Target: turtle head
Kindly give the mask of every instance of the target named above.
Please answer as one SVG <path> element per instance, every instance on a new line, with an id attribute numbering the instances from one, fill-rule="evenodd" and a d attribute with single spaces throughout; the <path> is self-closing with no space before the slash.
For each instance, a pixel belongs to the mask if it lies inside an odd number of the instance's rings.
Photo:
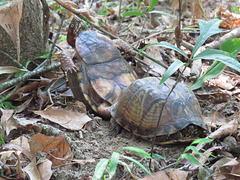
<path id="1" fill-rule="evenodd" d="M 81 22 L 79 18 L 75 17 L 74 17 L 71 22 L 69 26 L 67 36 L 67 40 L 68 44 L 72 46 L 74 49 L 75 45 L 75 41 L 77 37 L 81 30 Z"/>

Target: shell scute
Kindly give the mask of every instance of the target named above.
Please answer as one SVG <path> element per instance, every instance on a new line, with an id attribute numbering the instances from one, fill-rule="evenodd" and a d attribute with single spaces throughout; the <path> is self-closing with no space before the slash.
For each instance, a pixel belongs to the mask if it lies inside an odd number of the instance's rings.
<path id="1" fill-rule="evenodd" d="M 168 80 L 159 86 L 160 80 L 156 78 L 149 77 L 147 78 L 137 80 L 130 85 L 126 90 L 124 94 L 120 97 L 119 101 L 113 107 L 111 113 L 116 122 L 122 126 L 129 131 L 135 134 L 140 136 L 153 137 L 155 129 L 157 128 L 157 136 L 172 134 L 183 129 L 187 126 L 191 124 L 198 125 L 196 126 L 204 127 L 202 119 L 200 107 L 198 102 L 195 96 L 192 91 L 188 89 L 186 85 L 180 82 L 175 88 L 169 97 L 163 109 L 162 115 L 158 127 L 157 126 L 158 121 L 160 117 L 160 112 L 167 96 L 175 82 L 172 80 Z"/>

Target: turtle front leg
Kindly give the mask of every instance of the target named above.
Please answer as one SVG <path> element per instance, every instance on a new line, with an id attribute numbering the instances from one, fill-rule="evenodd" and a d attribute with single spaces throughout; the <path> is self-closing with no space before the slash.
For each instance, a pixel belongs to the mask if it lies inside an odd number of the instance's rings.
<path id="1" fill-rule="evenodd" d="M 137 53 L 130 45 L 121 39 L 115 39 L 111 41 L 113 41 L 113 42 L 119 50 L 121 50 L 128 54 L 132 56 L 135 56 Z"/>
<path id="2" fill-rule="evenodd" d="M 69 50 L 65 50 L 60 53 L 57 55 L 62 65 L 62 68 L 65 70 L 63 71 L 70 72 L 76 72 L 78 69 L 74 64 L 72 60 L 75 55 L 75 50 L 71 49 L 67 49 Z"/>

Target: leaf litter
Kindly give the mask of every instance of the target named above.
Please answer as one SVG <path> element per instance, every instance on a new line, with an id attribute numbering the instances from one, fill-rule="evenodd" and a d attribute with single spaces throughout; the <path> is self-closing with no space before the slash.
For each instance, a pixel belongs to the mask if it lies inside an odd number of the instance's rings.
<path id="1" fill-rule="evenodd" d="M 61 98 L 59 101 L 57 92 L 61 92 L 61 87 L 52 94 L 55 103 L 52 107 L 42 110 L 45 105 L 40 101 L 44 95 L 40 93 L 37 99 L 35 94 L 27 93 L 19 97 L 28 97 L 25 99 L 18 99 L 22 103 L 21 110 L 16 114 L 12 111 L 2 109 L 1 126 L 2 134 L 8 135 L 12 133 L 9 137 L 13 139 L 20 135 L 16 142 L 12 141 L 3 146 L 1 153 L 1 162 L 4 162 L 6 166 L 4 170 L 10 174 L 14 171 L 17 178 L 25 178 L 24 171 L 32 179 L 72 179 L 87 178 L 91 179 L 97 162 L 102 158 L 110 158 L 112 153 L 123 147 L 130 146 L 135 146 L 143 149 L 148 152 L 152 144 L 139 138 L 124 130 L 122 133 L 115 137 L 111 132 L 111 128 L 108 121 L 103 120 L 88 112 L 79 110 L 78 105 L 66 105 L 65 100 L 69 100 L 73 101 L 70 94 L 61 94 Z M 239 99 L 239 76 L 230 75 L 225 70 L 225 73 L 216 78 L 206 82 L 204 88 L 197 91 L 204 112 L 208 113 L 207 121 L 214 131 L 207 137 L 214 138 L 220 138 L 231 135 L 235 137 L 239 137 L 239 128 L 238 123 L 240 106 L 235 103 L 225 104 L 230 100 L 234 102 L 233 96 Z M 235 178 L 239 177 L 239 163 L 234 157 L 224 158 L 220 158 L 217 162 L 222 165 L 212 165 L 209 169 L 214 175 L 215 180 L 227 177 L 231 178 Z M 165 162 L 159 161 L 162 165 L 170 164 L 176 160 L 184 150 L 184 144 L 179 146 L 167 147 L 155 146 L 155 152 L 168 158 Z M 154 175 L 159 178 L 169 178 L 169 174 L 174 179 L 187 179 L 186 175 L 187 171 L 168 169 L 160 170 Z M 107 28 L 113 32 L 117 29 L 109 23 L 109 19 L 119 14 L 113 11 L 109 16 L 101 16 L 101 19 L 106 20 Z M 205 148 L 211 153 L 217 151 L 218 154 L 223 153 L 224 145 L 213 144 L 213 148 Z M 149 24 L 142 27 L 142 19 L 135 19 L 135 30 L 139 30 L 143 28 L 150 28 Z M 140 169 L 135 169 L 134 173 L 141 177 L 147 175 Z M 126 172 L 119 167 L 118 177 L 120 178 Z M 205 153 L 202 163 L 209 161 L 209 154 Z M 54 136 L 52 131 L 48 132 L 46 128 L 54 128 L 58 130 Z M 142 160 L 143 165 L 148 168 L 148 160 Z M 134 39 L 127 37 L 124 39 L 129 42 L 134 42 Z M 87 15 L 90 20 L 94 20 L 91 13 Z M 77 107 L 75 110 L 66 108 L 72 106 Z M 37 84 L 30 92 L 39 88 Z M 146 63 L 151 67 L 153 66 L 150 61 Z M 199 165 L 191 168 L 194 169 L 199 169 Z M 155 55 L 165 57 L 163 53 Z M 134 30 L 130 27 L 127 31 L 130 32 Z M 166 35 L 161 35 L 157 38 L 162 38 Z M 200 13 L 199 7 L 194 7 L 199 9 L 196 12 Z M 204 173 L 199 175 L 207 177 Z M 167 25 L 174 21 L 168 21 Z M 47 86 L 44 85 L 40 88 L 42 89 Z M 15 169 L 11 165 L 16 164 Z M 192 15 L 195 19 L 197 14 Z M 145 43 L 139 42 L 140 46 Z M 168 54 L 172 55 L 173 51 Z M 28 132 L 23 132 L 24 129 Z M 144 177 L 147 179 L 152 178 Z"/>

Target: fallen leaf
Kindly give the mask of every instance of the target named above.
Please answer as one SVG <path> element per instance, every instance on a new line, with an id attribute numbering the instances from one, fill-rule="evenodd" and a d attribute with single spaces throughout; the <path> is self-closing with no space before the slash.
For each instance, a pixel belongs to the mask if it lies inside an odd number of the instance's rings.
<path id="1" fill-rule="evenodd" d="M 37 152 L 46 152 L 49 154 L 48 159 L 52 161 L 54 167 L 55 166 L 60 165 L 64 163 L 65 160 L 70 159 L 71 159 L 72 155 L 69 144 L 66 139 L 64 134 L 60 136 L 56 137 L 52 137 L 46 136 L 42 134 L 36 134 L 31 138 L 29 143 L 31 151 L 35 156 Z"/>
<path id="2" fill-rule="evenodd" d="M 86 106 L 84 105 L 85 104 L 79 101 L 75 101 L 77 102 L 67 102 L 67 107 L 72 110 L 78 112 L 83 113 L 87 113 Z"/>
<path id="3" fill-rule="evenodd" d="M 29 180 L 42 180 L 38 170 L 37 167 L 36 158 L 33 158 L 31 162 L 32 163 L 29 163 L 24 169 L 23 167 L 23 171 L 27 173 L 29 178 L 31 179 Z"/>
<path id="4" fill-rule="evenodd" d="M 177 169 L 169 168 L 161 171 L 155 172 L 157 173 L 152 173 L 153 177 L 149 175 L 139 180 L 157 180 L 157 179 L 161 180 L 170 179 L 171 176 L 173 178 L 170 180 L 186 180 L 188 176 L 188 171 L 179 170 Z"/>
<path id="5" fill-rule="evenodd" d="M 232 174 L 231 173 L 232 169 L 234 166 L 239 164 L 237 160 L 236 159 L 228 158 L 223 158 L 219 160 L 212 165 L 211 169 L 215 169 L 213 176 L 214 176 L 214 179 L 221 180 L 226 179 L 226 176 L 231 175 L 229 174 L 234 175 Z M 232 179 L 237 179 L 236 177 Z"/>
<path id="6" fill-rule="evenodd" d="M 228 123 L 222 126 L 218 129 L 209 135 L 207 138 L 214 139 L 218 138 L 222 136 L 226 136 L 232 134 L 236 132 L 239 125 L 238 124 L 238 123 L 233 120 Z"/>
<path id="7" fill-rule="evenodd" d="M 209 113 L 208 115 L 203 117 L 204 123 L 205 124 L 211 128 L 216 128 L 228 123 L 229 122 L 231 121 L 227 118 L 223 116 L 223 115 L 216 111 L 216 112 Z"/>
<path id="8" fill-rule="evenodd" d="M 147 65 L 147 67 L 145 66 L 143 66 L 143 70 L 155 76 L 163 75 L 165 73 L 166 69 L 157 63 L 144 56 L 144 61 Z M 160 52 L 160 47 L 158 46 L 150 46 L 146 49 L 146 53 L 152 55 L 150 56 L 158 60 L 162 63 L 164 64 L 162 56 Z M 150 44 L 153 43 L 157 43 L 157 41 L 156 39 L 152 39 L 148 42 L 146 42 Z"/>
<path id="9" fill-rule="evenodd" d="M 199 0 L 191 0 L 191 4 L 190 2 L 192 17 L 194 19 L 202 19 L 203 15 L 202 11 L 200 10 L 203 9 L 202 2 Z"/>
<path id="10" fill-rule="evenodd" d="M 9 132 L 6 131 L 9 131 L 7 127 L 8 126 L 7 123 L 12 117 L 12 116 L 14 112 L 14 110 L 4 110 L 0 108 L 1 112 L 2 112 L 1 121 L 1 128 L 6 132 L 7 136 Z M 3 137 L 5 134 L 2 134 Z"/>
<path id="11" fill-rule="evenodd" d="M 51 178 L 52 174 L 51 165 L 52 167 L 52 162 L 50 160 L 46 159 L 43 161 L 43 162 L 38 165 L 38 169 L 41 177 L 41 180 L 49 180 Z"/>
<path id="12" fill-rule="evenodd" d="M 12 144 L 20 146 L 24 148 L 29 151 L 30 151 L 30 148 L 29 143 L 27 138 L 23 136 L 19 137 L 16 139 L 10 141 L 10 144 Z"/>
<path id="13" fill-rule="evenodd" d="M 23 0 L 13 0 L 15 1 L 10 1 L 6 4 L 4 6 L 0 6 L 0 24 L 6 31 L 10 36 L 13 42 L 17 49 L 18 61 L 19 63 L 20 61 L 20 47 L 19 28 L 19 24 L 22 14 L 22 12 Z"/>
<path id="14" fill-rule="evenodd" d="M 68 110 L 59 109 L 55 108 L 49 108 L 43 111 L 33 111 L 34 113 L 39 115 L 44 118 L 48 119 L 50 121 L 58 124 L 64 127 L 65 128 L 72 130 L 78 130 L 82 129 L 84 125 L 88 122 L 92 120 L 88 115 L 84 113 L 76 112 Z"/>
<path id="15" fill-rule="evenodd" d="M 36 133 L 37 133 L 41 132 L 42 128 L 41 126 L 35 125 L 33 124 L 36 123 L 38 121 L 42 121 L 39 119 L 27 119 L 24 117 L 17 117 L 20 115 L 16 115 L 9 118 L 8 118 L 5 116 L 2 120 L 2 122 L 1 122 L 3 127 L 2 127 L 5 131 L 7 136 L 11 135 L 11 134 L 13 131 L 14 130 L 29 132 L 29 133 L 33 131 Z M 10 113 L 10 114 L 6 115 L 9 117 L 11 113 L 11 112 L 5 112 L 8 110 L 5 110 L 4 113 Z M 14 132 L 15 134 L 15 131 Z"/>
<path id="16" fill-rule="evenodd" d="M 21 69 L 20 69 L 16 67 L 10 66 L 1 66 L 0 69 L 0 74 L 6 74 L 13 73 L 21 71 L 26 71 Z"/>
<path id="17" fill-rule="evenodd" d="M 12 144 L 8 143 L 10 144 L 7 144 L 3 145 L 2 149 L 5 150 L 11 150 L 9 151 L 13 150 L 19 152 L 19 154 L 22 154 L 30 160 L 32 160 L 33 156 L 32 153 L 31 153 L 26 149 L 25 148 L 18 145 Z"/>

